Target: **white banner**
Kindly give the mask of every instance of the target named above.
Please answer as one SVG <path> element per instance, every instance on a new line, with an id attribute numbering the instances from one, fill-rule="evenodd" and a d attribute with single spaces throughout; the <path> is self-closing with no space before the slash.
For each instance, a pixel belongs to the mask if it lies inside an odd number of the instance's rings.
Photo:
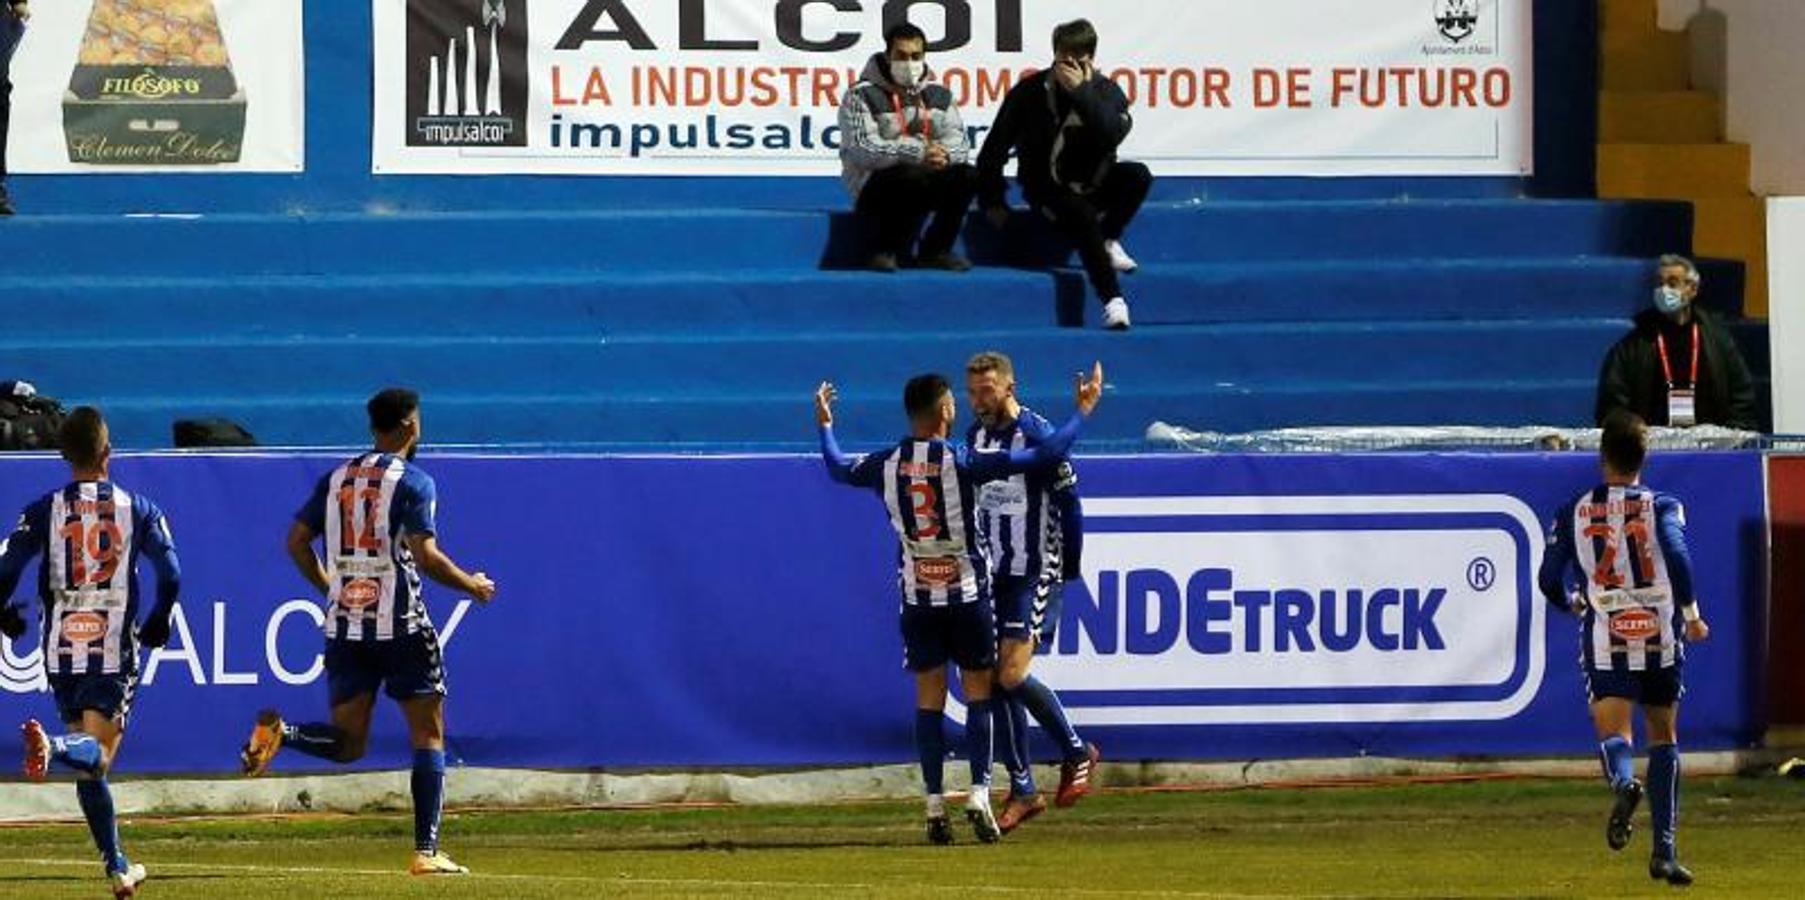
<path id="1" fill-rule="evenodd" d="M 302 0 L 55 0 L 31 4 L 32 14 L 12 62 L 13 104 L 7 162 L 11 172 L 45 174 L 194 171 L 295 172 L 304 169 Z"/>
<path id="2" fill-rule="evenodd" d="M 1121 151 L 1166 175 L 1526 175 L 1532 170 L 1531 0 L 1140 0 L 1105 3 L 1082 0 L 373 0 L 375 53 L 374 168 L 377 173 L 727 175 L 826 175 L 838 173 L 836 106 L 872 54 L 882 51 L 884 23 L 906 15 L 930 35 L 929 64 L 954 94 L 978 143 L 1010 86 L 1051 61 L 1051 30 L 1060 22 L 1088 16 L 1101 34 L 1097 63 L 1133 101 L 1137 127 Z"/>
<path id="3" fill-rule="evenodd" d="M 1088 724 L 1202 724 L 1222 722 L 1351 722 L 1507 719 L 1535 698 L 1544 674 L 1544 603 L 1533 588 L 1541 551 L 1541 529 L 1532 511 L 1510 495 L 1090 498 L 1085 501 L 1085 597 L 1067 587 L 1065 603 L 1092 606 L 1099 614 L 1068 617 L 1051 652 L 1037 661 L 1037 672 L 1064 691 L 1107 691 L 1146 700 L 1076 710 L 1074 720 Z"/>

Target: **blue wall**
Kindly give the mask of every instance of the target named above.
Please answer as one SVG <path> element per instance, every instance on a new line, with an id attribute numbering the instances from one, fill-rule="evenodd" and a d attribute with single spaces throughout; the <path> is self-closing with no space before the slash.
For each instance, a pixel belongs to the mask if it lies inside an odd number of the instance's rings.
<path id="1" fill-rule="evenodd" d="M 1592 454 L 1081 457 L 1077 462 L 1087 505 L 1086 585 L 1070 589 L 1056 650 L 1037 667 L 1111 759 L 1229 759 L 1362 756 L 1586 756 L 1592 747 L 1574 619 L 1547 608 L 1531 586 L 1545 518 L 1598 477 Z M 446 640 L 451 752 L 463 764 L 526 767 L 831 765 L 910 761 L 913 686 L 898 664 L 896 542 L 877 496 L 830 483 L 817 457 L 488 457 L 427 454 L 420 462 L 438 480 L 440 543 L 466 567 L 491 573 L 500 587 L 494 603 L 478 608 L 431 584 L 427 603 Z M 170 647 L 151 658 L 119 772 L 236 772 L 236 751 L 259 708 L 276 706 L 293 722 L 326 714 L 317 598 L 283 553 L 291 513 L 342 455 L 125 457 L 114 465 L 118 482 L 160 502 L 170 519 L 184 567 L 182 615 Z M 1670 453 L 1652 459 L 1647 478 L 1688 503 L 1688 536 L 1713 640 L 1688 651 L 1686 743 L 1699 751 L 1744 747 L 1760 737 L 1765 517 L 1762 457 L 1753 453 Z M 1447 600 L 1426 617 L 1446 640 L 1378 647 L 1374 594 L 1360 648 L 1238 640 L 1227 653 L 1198 646 L 1197 631 L 1277 634 L 1277 613 L 1209 624 L 1198 608 L 1229 605 L 1187 591 L 1182 637 L 1178 596 L 1134 589 L 1137 574 L 1180 585 L 1203 567 L 1232 570 L 1237 590 L 1307 586 L 1443 588 Z M 0 458 L 0 515 L 62 482 L 67 468 L 51 458 Z M 23 640 L 0 658 L 0 721 L 51 714 L 50 698 L 32 691 Z M 407 760 L 406 736 L 393 712 L 383 711 L 366 767 L 392 767 Z M 1494 563 L 1497 577 L 1472 584 L 1474 557 Z M 320 768 L 320 762 L 289 754 L 277 769 Z M 1384 675 L 1337 667 L 1347 658 L 1385 667 Z M 1213 504 L 1214 512 L 1174 511 L 1173 502 Z"/>

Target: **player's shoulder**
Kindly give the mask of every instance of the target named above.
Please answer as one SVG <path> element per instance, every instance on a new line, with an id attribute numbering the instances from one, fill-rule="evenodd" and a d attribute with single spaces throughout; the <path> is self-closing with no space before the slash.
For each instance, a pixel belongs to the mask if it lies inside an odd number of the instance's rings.
<path id="1" fill-rule="evenodd" d="M 28 503 L 20 510 L 14 530 L 27 532 L 46 528 L 50 506 L 63 489 L 59 488 L 44 494 Z"/>
<path id="2" fill-rule="evenodd" d="M 1024 406 L 1021 410 L 1017 420 L 1017 427 L 1030 438 L 1043 439 L 1053 433 L 1055 429 L 1049 420 L 1036 411 Z"/>
<path id="3" fill-rule="evenodd" d="M 397 458 L 402 466 L 401 475 L 398 482 L 398 487 L 402 490 L 417 494 L 433 494 L 436 490 L 436 483 L 433 477 L 424 469 L 414 462 L 403 459 Z"/>
<path id="4" fill-rule="evenodd" d="M 1658 491 L 1650 491 L 1655 512 L 1658 517 L 1676 516 L 1684 523 L 1685 510 L 1683 501 L 1677 496 L 1669 493 Z"/>
<path id="5" fill-rule="evenodd" d="M 152 520 L 162 517 L 164 513 L 159 504 L 152 498 L 144 494 L 130 490 L 114 483 L 113 488 L 115 497 L 122 497 L 126 499 L 131 507 L 134 517 L 142 521 Z"/>

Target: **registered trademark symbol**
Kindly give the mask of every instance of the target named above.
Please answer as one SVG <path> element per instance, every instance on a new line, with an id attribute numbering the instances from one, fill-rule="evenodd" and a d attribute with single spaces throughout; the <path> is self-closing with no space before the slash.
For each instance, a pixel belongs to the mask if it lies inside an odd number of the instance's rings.
<path id="1" fill-rule="evenodd" d="M 1467 582 L 1474 590 L 1481 591 L 1487 590 L 1495 584 L 1496 576 L 1495 566 L 1492 561 L 1485 557 L 1476 557 L 1467 567 Z"/>

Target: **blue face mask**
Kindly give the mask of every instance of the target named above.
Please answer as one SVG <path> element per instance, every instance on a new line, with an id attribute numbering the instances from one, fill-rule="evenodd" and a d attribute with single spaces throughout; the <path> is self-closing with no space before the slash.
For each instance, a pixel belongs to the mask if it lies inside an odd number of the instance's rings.
<path id="1" fill-rule="evenodd" d="M 1664 314 L 1671 316 L 1676 315 L 1687 306 L 1688 301 L 1680 289 L 1664 285 L 1656 288 L 1654 292 L 1654 306 Z"/>

